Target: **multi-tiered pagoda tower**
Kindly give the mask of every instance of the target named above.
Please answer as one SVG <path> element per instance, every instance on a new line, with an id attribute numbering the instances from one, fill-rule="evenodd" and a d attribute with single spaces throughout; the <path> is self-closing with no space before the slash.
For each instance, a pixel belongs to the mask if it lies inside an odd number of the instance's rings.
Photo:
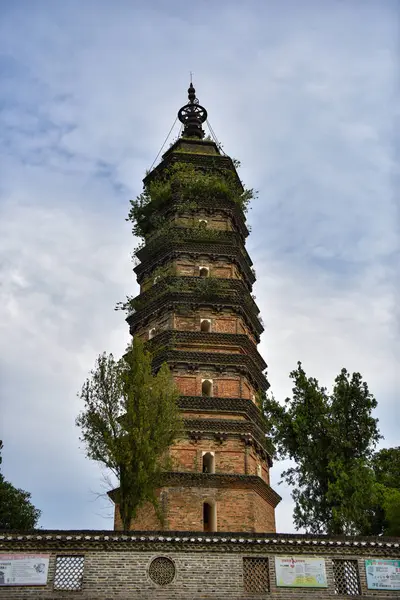
<path id="1" fill-rule="evenodd" d="M 245 241 L 248 234 L 244 212 L 249 195 L 245 192 L 232 159 L 222 154 L 214 140 L 205 140 L 202 125 L 208 113 L 197 101 L 192 83 L 189 89 L 189 102 L 177 114 L 184 126 L 182 135 L 163 156 L 161 163 L 143 179 L 147 197 L 135 217 L 146 244 L 135 253 L 140 264 L 134 268 L 140 288 L 140 295 L 133 300 L 134 309 L 127 318 L 132 336 L 141 336 L 155 354 L 154 368 L 166 361 L 182 394 L 179 403 L 184 418 L 185 434 L 170 450 L 175 469 L 166 474 L 164 485 L 159 491 L 161 504 L 165 515 L 164 529 L 190 531 L 275 532 L 274 510 L 281 497 L 270 487 L 269 472 L 271 463 L 257 398 L 267 390 L 266 364 L 256 348 L 263 330 L 258 310 L 251 293 L 255 278 L 252 262 L 245 248 Z M 131 528 L 141 530 L 160 530 L 161 526 L 151 506 L 144 506 Z M 116 507 L 115 528 L 121 527 Z"/>

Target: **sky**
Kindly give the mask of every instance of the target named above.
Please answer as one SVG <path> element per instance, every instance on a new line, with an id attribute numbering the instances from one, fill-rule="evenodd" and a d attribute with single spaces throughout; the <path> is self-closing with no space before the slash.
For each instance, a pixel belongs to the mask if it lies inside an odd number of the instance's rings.
<path id="1" fill-rule="evenodd" d="M 255 292 L 266 328 L 259 347 L 268 364 L 268 375 L 274 395 L 281 401 L 292 392 L 289 374 L 300 359 L 307 373 L 329 387 L 342 367 L 361 372 L 377 399 L 382 448 L 399 444 L 399 295 L 399 255 L 398 170 L 399 42 L 400 6 L 396 0 L 273 0 L 231 1 L 92 0 L 16 0 L 0 3 L 0 436 L 4 443 L 2 472 L 15 486 L 31 491 L 33 504 L 42 510 L 40 527 L 59 529 L 112 529 L 112 508 L 103 497 L 102 470 L 85 456 L 74 421 L 82 406 L 77 394 L 100 352 L 122 354 L 130 338 L 123 313 L 114 311 L 115 303 L 138 292 L 130 257 L 136 242 L 126 221 L 130 199 L 141 192 L 143 175 L 152 164 L 180 108 L 186 101 L 190 70 L 199 101 L 207 108 L 210 123 L 226 153 L 241 161 L 240 178 L 259 193 L 247 218 L 252 232 L 246 244 L 257 273 Z M 278 532 L 293 532 L 291 490 L 278 483 L 286 463 L 275 462 L 270 481 L 283 498 L 276 511 Z M 177 125 L 165 149 L 179 132 Z"/>

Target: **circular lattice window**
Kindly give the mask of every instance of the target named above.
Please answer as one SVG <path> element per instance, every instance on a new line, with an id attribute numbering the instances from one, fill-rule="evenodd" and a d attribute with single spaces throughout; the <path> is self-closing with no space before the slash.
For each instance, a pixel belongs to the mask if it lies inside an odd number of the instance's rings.
<path id="1" fill-rule="evenodd" d="M 173 580 L 175 576 L 175 566 L 172 560 L 166 557 L 156 557 L 151 563 L 149 569 L 149 575 L 153 582 L 159 585 L 164 586 L 170 584 Z"/>

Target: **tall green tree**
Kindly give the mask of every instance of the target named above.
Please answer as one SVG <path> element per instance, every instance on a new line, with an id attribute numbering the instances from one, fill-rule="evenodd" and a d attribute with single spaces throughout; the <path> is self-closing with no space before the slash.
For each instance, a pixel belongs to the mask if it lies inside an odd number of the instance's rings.
<path id="1" fill-rule="evenodd" d="M 307 376 L 300 362 L 297 368 L 289 374 L 294 384 L 291 398 L 287 398 L 283 407 L 273 398 L 265 398 L 263 404 L 264 413 L 272 424 L 272 435 L 279 457 L 292 459 L 296 465 L 283 472 L 282 477 L 293 488 L 292 497 L 295 503 L 294 520 L 296 528 L 304 528 L 311 533 L 350 534 L 360 532 L 368 519 L 368 510 L 374 483 L 374 478 L 368 463 L 376 444 L 380 437 L 376 420 L 371 414 L 377 403 L 359 373 L 350 374 L 344 368 L 336 378 L 331 394 L 314 378 Z"/>
<path id="2" fill-rule="evenodd" d="M 400 536 L 400 447 L 382 449 L 374 454 L 371 461 L 371 466 L 374 476 L 374 484 L 373 495 L 369 512 L 369 520 L 365 525 L 362 532 L 367 535 L 383 535 Z"/>
<path id="3" fill-rule="evenodd" d="M 111 470 L 119 481 L 117 500 L 124 529 L 128 530 L 140 507 L 146 502 L 151 502 L 162 521 L 162 515 L 157 502 L 156 490 L 160 485 L 163 471 L 170 465 L 168 449 L 180 431 L 181 424 L 177 403 L 178 393 L 168 366 L 164 364 L 155 376 L 152 372 L 152 358 L 140 338 L 134 338 L 133 342 L 123 358 L 116 361 L 112 355 L 103 354 L 98 357 L 95 368 L 85 382 L 79 395 L 84 403 L 84 408 L 77 418 L 76 423 L 81 430 L 81 440 L 85 444 L 87 456 Z"/>
<path id="4" fill-rule="evenodd" d="M 21 489 L 16 488 L 9 482 L 5 480 L 3 475 L 0 472 L 0 529 L 11 530 L 27 530 L 34 529 L 41 515 L 41 511 L 35 508 L 34 505 L 30 502 L 31 494 Z M 0 441 L 0 465 L 2 462 L 1 451 L 4 444 Z"/>

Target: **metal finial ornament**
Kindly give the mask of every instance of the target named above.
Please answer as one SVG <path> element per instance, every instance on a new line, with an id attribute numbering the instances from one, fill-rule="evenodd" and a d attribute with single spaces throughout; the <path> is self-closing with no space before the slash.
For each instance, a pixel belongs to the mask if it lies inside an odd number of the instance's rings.
<path id="1" fill-rule="evenodd" d="M 205 108 L 200 105 L 195 93 L 195 89 L 193 85 L 191 81 L 188 91 L 188 95 L 189 103 L 184 106 L 179 110 L 178 115 L 180 122 L 184 124 L 184 130 L 181 137 L 197 137 L 200 139 L 204 138 L 205 133 L 202 128 L 202 123 L 206 121 L 207 117 L 207 112 Z"/>

